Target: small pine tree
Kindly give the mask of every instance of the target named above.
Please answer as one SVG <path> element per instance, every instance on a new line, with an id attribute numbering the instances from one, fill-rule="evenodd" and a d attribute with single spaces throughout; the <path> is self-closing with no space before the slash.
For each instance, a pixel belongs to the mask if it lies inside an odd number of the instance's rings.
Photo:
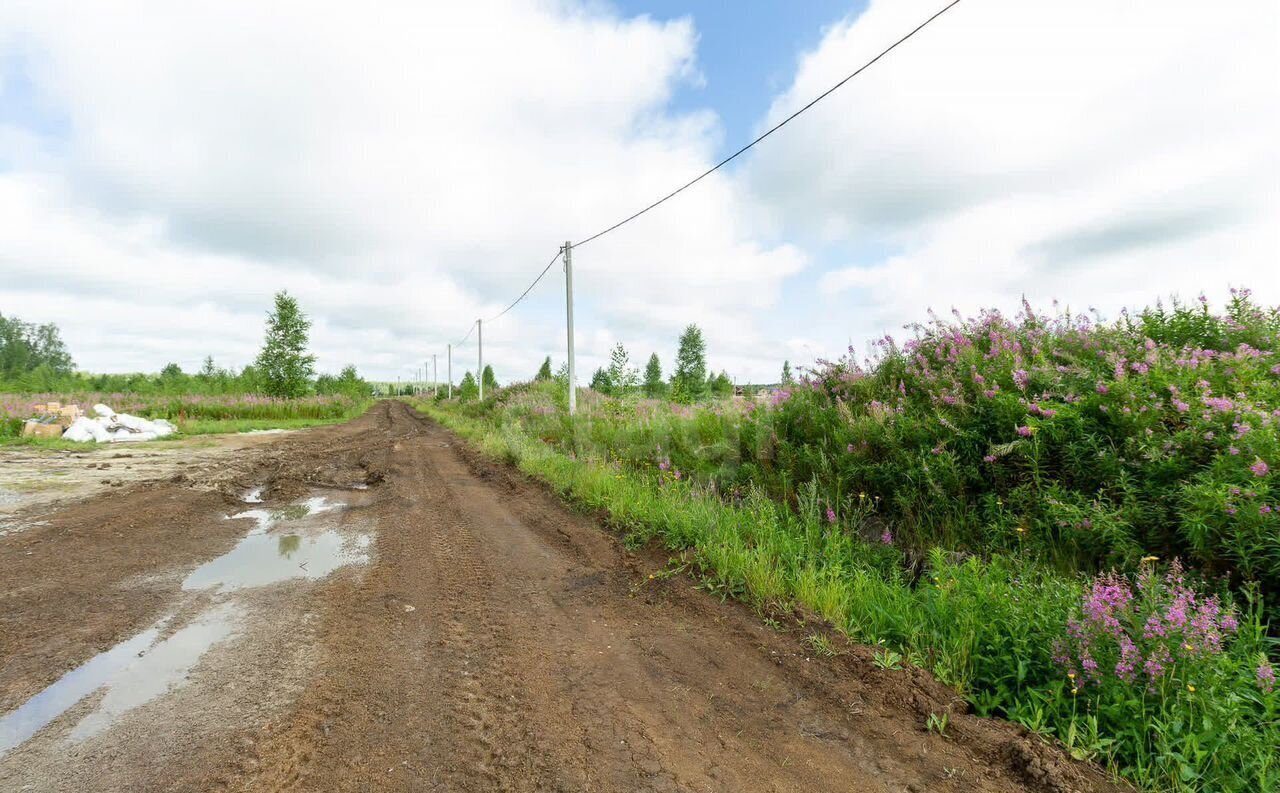
<path id="1" fill-rule="evenodd" d="M 672 379 L 672 398 L 679 402 L 690 403 L 700 400 L 705 394 L 707 385 L 706 360 L 706 347 L 702 332 L 695 324 L 689 324 L 680 336 L 675 369 Z"/>
<path id="2" fill-rule="evenodd" d="M 482 381 L 484 389 L 484 393 L 488 396 L 497 392 L 498 388 L 498 384 L 491 365 L 486 365 L 482 373 Z"/>
<path id="3" fill-rule="evenodd" d="M 457 390 L 458 398 L 463 401 L 470 401 L 478 398 L 479 391 L 477 381 L 470 371 L 467 371 L 464 376 L 458 389 Z"/>
<path id="4" fill-rule="evenodd" d="M 784 360 L 781 376 L 781 385 L 790 385 L 794 384 L 794 379 L 789 361 L 790 360 Z"/>
<path id="5" fill-rule="evenodd" d="M 660 362 L 656 353 L 652 353 L 645 368 L 643 387 L 645 395 L 650 398 L 660 398 L 665 390 Z"/>
<path id="6" fill-rule="evenodd" d="M 314 370 L 315 356 L 307 353 L 310 322 L 300 309 L 296 299 L 281 291 L 275 295 L 274 309 L 268 316 L 264 345 L 255 362 L 255 368 L 262 387 L 268 395 L 289 398 L 299 397 L 307 393 Z"/>
<path id="7" fill-rule="evenodd" d="M 199 375 L 206 380 L 212 379 L 218 374 L 216 366 L 212 355 L 207 355 L 204 361 L 201 369 Z"/>
<path id="8" fill-rule="evenodd" d="M 593 374 L 590 383 L 591 389 L 601 393 L 608 394 L 613 391 L 613 385 L 609 378 L 609 373 L 603 368 L 597 368 Z"/>
<path id="9" fill-rule="evenodd" d="M 727 398 L 733 395 L 734 388 L 733 384 L 726 371 L 722 370 L 719 374 L 710 379 L 709 388 L 712 395 L 717 398 Z"/>
<path id="10" fill-rule="evenodd" d="M 550 356 L 547 356 L 535 376 L 534 380 L 539 382 L 552 380 L 551 360 Z"/>

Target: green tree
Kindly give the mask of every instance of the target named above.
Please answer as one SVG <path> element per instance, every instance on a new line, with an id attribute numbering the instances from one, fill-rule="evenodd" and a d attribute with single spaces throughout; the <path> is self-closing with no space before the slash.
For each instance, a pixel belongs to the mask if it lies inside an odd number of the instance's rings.
<path id="1" fill-rule="evenodd" d="M 652 353 L 645 368 L 643 387 L 645 395 L 650 398 L 656 398 L 661 397 L 665 390 L 660 362 L 656 353 Z"/>
<path id="2" fill-rule="evenodd" d="M 629 354 L 621 343 L 617 343 L 611 353 L 611 361 L 608 370 L 608 376 L 610 384 L 615 392 L 621 395 L 635 388 L 639 383 L 639 374 L 635 368 L 630 366 Z"/>
<path id="3" fill-rule="evenodd" d="M 274 309 L 268 316 L 264 345 L 255 362 L 255 367 L 263 392 L 273 396 L 291 398 L 302 396 L 308 391 L 314 371 L 315 356 L 308 353 L 307 348 L 311 323 L 300 309 L 296 299 L 281 291 L 275 295 Z"/>
<path id="4" fill-rule="evenodd" d="M 726 398 L 732 396 L 734 391 L 734 386 L 726 371 L 722 370 L 719 374 L 709 379 L 708 387 L 712 395 L 717 398 Z"/>
<path id="5" fill-rule="evenodd" d="M 552 380 L 551 357 L 547 356 L 535 376 L 534 380 L 539 382 Z"/>
<path id="6" fill-rule="evenodd" d="M 606 394 L 612 393 L 613 389 L 613 385 L 609 378 L 608 371 L 603 368 L 597 368 L 591 378 L 589 387 L 593 390 Z"/>
<path id="7" fill-rule="evenodd" d="M 60 336 L 59 328 L 53 324 L 36 325 L 24 322 L 17 318 L 0 316 L 0 379 L 12 380 L 42 368 L 41 381 L 70 376 L 74 371 L 74 364 Z"/>
<path id="8" fill-rule="evenodd" d="M 485 394 L 490 395 L 496 393 L 499 387 L 493 370 L 491 365 L 486 365 L 483 370 L 482 375 L 482 381 Z"/>
<path id="9" fill-rule="evenodd" d="M 704 397 L 706 390 L 706 347 L 702 332 L 695 324 L 689 324 L 680 336 L 674 375 L 672 375 L 672 398 L 676 401 L 684 403 L 692 403 Z"/>
<path id="10" fill-rule="evenodd" d="M 459 399 L 463 401 L 470 401 L 478 398 L 478 385 L 476 379 L 469 370 L 465 374 L 457 391 Z"/>
<path id="11" fill-rule="evenodd" d="M 207 355 L 203 362 L 202 367 L 200 371 L 199 376 L 207 380 L 212 380 L 217 376 L 218 372 L 212 355 Z"/>
<path id="12" fill-rule="evenodd" d="M 794 378 L 789 360 L 784 360 L 781 376 L 781 385 L 794 385 Z"/>

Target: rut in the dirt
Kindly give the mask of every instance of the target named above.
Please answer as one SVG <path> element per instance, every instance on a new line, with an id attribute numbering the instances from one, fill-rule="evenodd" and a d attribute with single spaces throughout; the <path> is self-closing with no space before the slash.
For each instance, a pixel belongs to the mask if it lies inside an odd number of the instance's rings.
<path id="1" fill-rule="evenodd" d="M 1102 776 L 1007 724 L 965 716 L 963 702 L 922 673 L 878 670 L 863 647 L 830 659 L 808 658 L 799 634 L 769 630 L 748 609 L 709 597 L 683 578 L 649 580 L 662 556 L 630 553 L 594 520 L 572 513 L 538 485 L 471 453 L 451 435 L 398 402 L 383 402 L 356 422 L 284 438 L 207 492 L 201 482 L 170 483 L 120 492 L 66 510 L 24 541 L 46 560 L 14 564 L 13 538 L 0 538 L 5 583 L 4 651 L 26 659 L 0 673 L 8 708 L 69 667 L 153 619 L 173 600 L 182 576 L 236 543 L 218 519 L 242 488 L 264 484 L 266 498 L 292 499 L 319 487 L 341 493 L 370 482 L 342 517 L 348 529 L 372 535 L 368 564 L 313 582 L 265 590 L 259 629 L 210 654 L 208 663 L 219 669 L 259 669 L 236 680 L 236 697 L 206 686 L 199 668 L 180 697 L 198 711 L 203 690 L 223 710 L 193 732 L 164 708 L 141 708 L 115 753 L 71 749 L 64 762 L 81 765 L 101 789 L 305 791 L 384 790 L 492 791 L 1110 790 Z M 100 603 L 80 599 L 88 620 L 59 598 L 61 585 L 75 592 L 74 567 L 100 552 L 91 587 L 116 594 Z M 147 535 L 155 550 L 141 555 L 114 554 L 113 517 L 141 504 L 147 509 L 128 531 Z M 952 713 L 946 737 L 924 730 L 929 714 Z M 26 779 L 0 757 L 0 781 Z M 74 557 L 68 570 L 51 561 L 61 551 Z M 28 624 L 17 612 L 40 615 Z"/>

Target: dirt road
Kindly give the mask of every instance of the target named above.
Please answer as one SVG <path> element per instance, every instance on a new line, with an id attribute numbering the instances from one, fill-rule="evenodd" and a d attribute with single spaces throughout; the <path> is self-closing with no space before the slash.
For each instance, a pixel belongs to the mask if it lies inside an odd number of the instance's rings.
<path id="1" fill-rule="evenodd" d="M 631 554 L 591 518 L 571 513 L 540 487 L 460 446 L 454 437 L 397 402 L 383 402 L 350 424 L 295 433 L 249 449 L 224 465 L 158 481 L 129 484 L 43 514 L 19 514 L 26 524 L 0 540 L 0 791 L 931 791 L 1110 790 L 1103 777 L 1007 724 L 963 716 L 963 704 L 921 672 L 876 669 L 868 649 L 841 645 L 838 657 L 814 657 L 804 640 L 814 628 L 771 629 L 747 609 L 703 594 L 684 576 L 650 578 L 666 561 L 658 552 Z M 944 735 L 925 730 L 930 713 L 951 713 Z M 260 487 L 263 503 L 244 503 L 245 494 Z"/>

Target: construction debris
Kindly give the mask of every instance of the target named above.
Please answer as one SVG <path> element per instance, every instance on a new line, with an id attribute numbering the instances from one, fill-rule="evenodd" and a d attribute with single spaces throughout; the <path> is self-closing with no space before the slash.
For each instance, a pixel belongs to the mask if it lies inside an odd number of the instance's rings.
<path id="1" fill-rule="evenodd" d="M 84 416 L 77 405 L 64 406 L 57 402 L 35 406 L 36 418 L 27 421 L 23 429 L 23 436 L 54 438 L 60 437 L 69 441 L 107 443 L 148 441 L 167 436 L 177 432 L 176 426 L 162 419 L 151 420 L 127 414 L 118 414 L 107 405 L 98 404 L 93 407 L 94 417 Z"/>

